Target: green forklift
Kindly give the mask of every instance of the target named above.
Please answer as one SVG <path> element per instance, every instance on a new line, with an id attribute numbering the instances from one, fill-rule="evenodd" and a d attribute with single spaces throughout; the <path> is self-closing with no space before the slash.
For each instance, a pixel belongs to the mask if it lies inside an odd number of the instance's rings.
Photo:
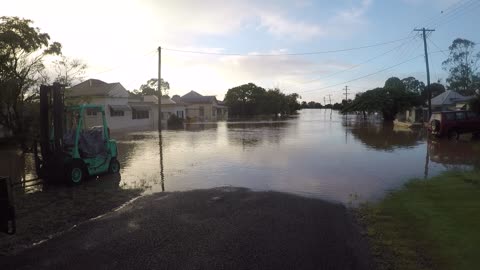
<path id="1" fill-rule="evenodd" d="M 51 86 L 41 85 L 40 90 L 40 156 L 37 149 L 37 145 L 34 146 L 35 163 L 38 176 L 48 182 L 64 182 L 74 185 L 79 184 L 89 176 L 96 176 L 108 173 L 119 173 L 120 165 L 117 158 L 118 154 L 116 141 L 110 138 L 110 133 L 106 120 L 104 106 L 88 104 L 65 106 L 64 97 L 64 86 L 55 83 Z"/>

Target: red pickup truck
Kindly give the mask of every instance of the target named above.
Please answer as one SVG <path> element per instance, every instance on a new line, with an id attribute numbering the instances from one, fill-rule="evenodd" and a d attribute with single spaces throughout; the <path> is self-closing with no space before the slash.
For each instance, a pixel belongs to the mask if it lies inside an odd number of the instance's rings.
<path id="1" fill-rule="evenodd" d="M 444 111 L 442 112 L 433 112 L 430 119 L 428 129 L 430 133 L 438 137 L 446 136 L 450 139 L 458 139 L 460 134 L 465 133 L 480 133 L 480 117 L 477 113 L 470 111 Z"/>

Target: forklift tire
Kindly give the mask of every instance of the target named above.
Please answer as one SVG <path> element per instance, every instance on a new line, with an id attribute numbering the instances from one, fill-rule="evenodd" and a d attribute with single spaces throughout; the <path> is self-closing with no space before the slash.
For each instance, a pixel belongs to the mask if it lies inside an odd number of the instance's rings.
<path id="1" fill-rule="evenodd" d="M 116 158 L 112 158 L 110 164 L 109 169 L 109 173 L 114 174 L 119 173 L 120 169 L 120 164 Z"/>
<path id="2" fill-rule="evenodd" d="M 85 178 L 85 172 L 84 167 L 82 162 L 78 161 L 73 161 L 67 169 L 67 173 L 66 177 L 67 183 L 74 185 L 77 185 L 81 183 Z"/>

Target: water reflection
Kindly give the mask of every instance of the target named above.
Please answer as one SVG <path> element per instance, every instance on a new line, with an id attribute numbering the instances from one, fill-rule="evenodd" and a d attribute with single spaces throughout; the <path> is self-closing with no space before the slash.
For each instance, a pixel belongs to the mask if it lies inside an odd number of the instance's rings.
<path id="1" fill-rule="evenodd" d="M 368 147 L 376 150 L 389 151 L 393 151 L 399 148 L 411 148 L 420 144 L 425 138 L 424 132 L 418 130 L 416 131 L 408 129 L 397 128 L 392 124 L 379 124 L 366 121 L 357 121 L 350 123 L 354 125 L 349 129 L 353 136 L 355 138 Z"/>
<path id="2" fill-rule="evenodd" d="M 432 176 L 453 167 L 462 169 L 480 165 L 480 148 L 469 142 L 452 144 L 441 141 L 435 144 L 427 140 L 424 132 L 403 130 L 383 125 L 374 118 L 364 122 L 361 116 L 351 115 L 346 116 L 330 110 L 303 110 L 297 118 L 282 121 L 224 122 L 201 124 L 192 124 L 184 130 L 171 130 L 111 134 L 117 140 L 122 177 L 118 185 L 123 189 L 140 189 L 148 192 L 176 191 L 223 186 L 240 186 L 258 190 L 273 190 L 290 192 L 307 196 L 319 197 L 347 203 L 353 194 L 361 200 L 378 198 L 390 190 L 401 185 L 410 178 Z M 29 163 L 29 157 L 25 156 L 24 160 L 18 157 L 17 166 L 28 168 L 15 173 L 28 175 L 34 169 Z M 116 187 L 110 187 L 116 193 Z"/>
<path id="3" fill-rule="evenodd" d="M 446 166 L 471 165 L 476 168 L 480 168 L 480 142 L 460 141 L 434 140 L 428 140 L 428 148 L 430 155 L 430 160 L 434 162 L 442 164 Z"/>
<path id="4" fill-rule="evenodd" d="M 159 163 L 160 173 L 160 179 L 161 189 L 163 193 L 165 190 L 165 177 L 164 172 L 163 153 L 163 143 L 162 132 L 160 129 L 158 133 L 159 143 L 159 157 L 160 165 Z"/>
<path id="5" fill-rule="evenodd" d="M 291 122 L 285 121 L 273 121 L 271 122 L 231 122 L 226 124 L 226 128 L 229 132 L 226 132 L 228 140 L 230 143 L 242 146 L 242 150 L 244 151 L 251 147 L 256 147 L 262 144 L 280 144 L 285 136 L 287 129 Z"/>

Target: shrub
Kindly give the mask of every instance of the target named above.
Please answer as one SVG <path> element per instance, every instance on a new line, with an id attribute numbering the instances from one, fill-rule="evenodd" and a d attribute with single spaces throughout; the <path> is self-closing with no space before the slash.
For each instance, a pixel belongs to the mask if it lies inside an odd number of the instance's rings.
<path id="1" fill-rule="evenodd" d="M 179 128 L 183 128 L 184 119 L 176 116 L 175 114 L 172 114 L 167 121 L 168 128 L 178 129 Z"/>

